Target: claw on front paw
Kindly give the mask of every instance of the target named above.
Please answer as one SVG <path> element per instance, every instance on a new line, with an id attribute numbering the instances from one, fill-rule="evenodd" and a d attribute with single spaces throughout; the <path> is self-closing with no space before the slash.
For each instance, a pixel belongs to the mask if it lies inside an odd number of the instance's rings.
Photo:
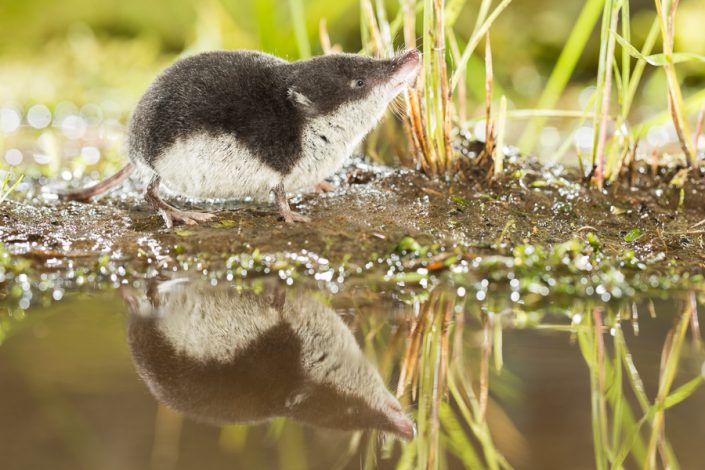
<path id="1" fill-rule="evenodd" d="M 325 181 L 322 181 L 314 185 L 314 191 L 317 193 L 326 193 L 333 192 L 335 189 L 335 185 L 329 182 Z"/>

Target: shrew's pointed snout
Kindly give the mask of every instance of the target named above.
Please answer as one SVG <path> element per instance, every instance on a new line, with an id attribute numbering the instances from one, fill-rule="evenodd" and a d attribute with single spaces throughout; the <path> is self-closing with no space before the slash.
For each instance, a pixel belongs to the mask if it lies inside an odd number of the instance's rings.
<path id="1" fill-rule="evenodd" d="M 403 51 L 398 57 L 399 65 L 410 65 L 416 67 L 420 65 L 422 56 L 421 52 L 416 49 L 411 49 Z"/>
<path id="2" fill-rule="evenodd" d="M 387 401 L 384 412 L 387 422 L 386 429 L 407 440 L 410 440 L 414 438 L 416 434 L 416 427 L 414 423 L 405 413 L 402 407 L 396 399 L 390 397 Z"/>
<path id="3" fill-rule="evenodd" d="M 416 435 L 416 427 L 413 421 L 407 416 L 403 412 L 398 412 L 393 415 L 390 420 L 390 423 L 392 427 L 392 431 L 399 436 L 408 441 L 413 439 Z"/>
<path id="4" fill-rule="evenodd" d="M 404 86 L 413 84 L 420 68 L 422 55 L 417 49 L 410 49 L 396 56 L 394 60 L 394 79 L 395 91 L 400 91 Z"/>

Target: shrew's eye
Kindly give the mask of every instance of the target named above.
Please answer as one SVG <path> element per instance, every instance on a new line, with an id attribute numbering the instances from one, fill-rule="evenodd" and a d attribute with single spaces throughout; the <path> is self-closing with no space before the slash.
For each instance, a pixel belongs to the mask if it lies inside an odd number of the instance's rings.
<path id="1" fill-rule="evenodd" d="M 355 88 L 363 88 L 365 85 L 365 81 L 361 79 L 360 79 L 353 82 Z"/>

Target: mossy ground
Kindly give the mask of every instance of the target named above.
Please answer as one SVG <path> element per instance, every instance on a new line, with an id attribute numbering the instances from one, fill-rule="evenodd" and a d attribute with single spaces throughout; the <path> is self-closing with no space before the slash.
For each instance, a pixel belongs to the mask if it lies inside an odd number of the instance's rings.
<path id="1" fill-rule="evenodd" d="M 197 207 L 218 213 L 218 219 L 205 225 L 164 228 L 161 218 L 130 188 L 115 192 L 88 204 L 60 202 L 38 189 L 34 197 L 4 202 L 0 216 L 0 242 L 4 247 L 3 293 L 7 296 L 22 273 L 31 280 L 58 278 L 70 288 L 76 276 L 115 283 L 134 276 L 151 277 L 184 269 L 229 278 L 278 272 L 282 278 L 310 275 L 327 282 L 353 275 L 369 275 L 398 283 L 418 282 L 448 271 L 456 283 L 487 289 L 487 280 L 512 284 L 518 292 L 546 295 L 551 292 L 584 296 L 608 292 L 628 294 L 633 290 L 700 285 L 705 261 L 703 250 L 705 230 L 697 224 L 705 218 L 705 183 L 699 175 L 683 179 L 676 169 L 661 168 L 654 177 L 646 167 L 634 169 L 633 176 L 603 192 L 586 188 L 574 172 L 524 161 L 503 180 L 488 184 L 485 172 L 479 168 L 451 181 L 434 180 L 410 170 L 371 166 L 357 161 L 336 177 L 336 189 L 331 193 L 298 195 L 291 206 L 312 218 L 310 224 L 284 224 L 272 206 L 243 203 L 202 202 Z M 175 204 L 193 208 L 193 202 L 176 200 Z"/>

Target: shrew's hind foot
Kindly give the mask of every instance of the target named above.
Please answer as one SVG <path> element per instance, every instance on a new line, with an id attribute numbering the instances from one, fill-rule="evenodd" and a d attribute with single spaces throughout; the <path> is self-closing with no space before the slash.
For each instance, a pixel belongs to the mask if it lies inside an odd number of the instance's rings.
<path id="1" fill-rule="evenodd" d="M 159 194 L 160 177 L 154 177 L 148 187 L 145 196 L 145 200 L 155 209 L 159 212 L 163 219 L 167 228 L 172 228 L 175 222 L 180 222 L 189 225 L 195 225 L 213 219 L 216 215 L 208 213 L 189 211 L 184 211 L 176 208 L 168 204 L 162 200 Z"/>
<path id="2" fill-rule="evenodd" d="M 305 223 L 310 222 L 310 218 L 301 214 L 292 211 L 289 205 L 283 185 L 280 183 L 272 190 L 274 193 L 277 206 L 280 214 L 285 222 L 291 224 L 297 222 L 301 222 Z"/>

